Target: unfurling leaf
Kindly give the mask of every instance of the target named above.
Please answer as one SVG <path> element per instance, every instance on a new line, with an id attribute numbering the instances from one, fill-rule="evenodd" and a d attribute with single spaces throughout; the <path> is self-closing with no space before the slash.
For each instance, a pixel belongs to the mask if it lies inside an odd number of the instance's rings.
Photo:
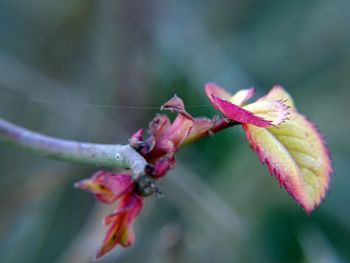
<path id="1" fill-rule="evenodd" d="M 122 197 L 119 203 L 115 212 L 104 219 L 104 224 L 110 226 L 102 245 L 96 254 L 96 259 L 100 258 L 109 252 L 115 247 L 119 244 L 124 247 L 127 247 L 133 244 L 135 237 L 133 229 L 133 224 L 135 219 L 140 212 L 143 206 L 143 198 L 134 193 L 129 193 Z"/>
<path id="2" fill-rule="evenodd" d="M 212 83 L 208 83 L 205 87 L 205 92 L 215 108 L 217 109 L 230 120 L 236 122 L 244 124 L 247 123 L 260 127 L 266 128 L 279 125 L 288 119 L 289 109 L 290 106 L 285 104 L 283 100 L 279 99 L 266 99 L 266 96 L 253 103 L 246 105 L 242 105 L 250 98 L 254 95 L 255 89 L 240 90 L 233 96 L 220 87 Z"/>
<path id="3" fill-rule="evenodd" d="M 270 172 L 277 178 L 280 183 L 288 192 L 303 208 L 307 213 L 311 213 L 321 202 L 325 195 L 329 186 L 332 169 L 329 153 L 322 136 L 314 125 L 304 116 L 297 112 L 289 95 L 281 87 L 277 86 L 272 89 L 268 95 L 263 98 L 265 100 L 288 100 L 284 103 L 292 108 L 290 110 L 289 120 L 278 126 L 279 127 L 263 128 L 257 127 L 247 123 L 243 125 L 249 143 L 259 156 L 260 160 L 267 165 Z"/>

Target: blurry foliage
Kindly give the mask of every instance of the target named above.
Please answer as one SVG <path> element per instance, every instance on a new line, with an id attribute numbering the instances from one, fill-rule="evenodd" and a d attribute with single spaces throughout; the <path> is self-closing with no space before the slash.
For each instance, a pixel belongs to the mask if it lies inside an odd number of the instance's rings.
<path id="1" fill-rule="evenodd" d="M 189 105 L 208 105 L 203 90 L 203 83 L 212 81 L 234 90 L 255 86 L 261 95 L 275 83 L 283 84 L 294 98 L 299 109 L 318 125 L 326 137 L 333 155 L 336 170 L 329 194 L 324 203 L 312 216 L 306 216 L 259 162 L 248 146 L 238 127 L 184 148 L 178 155 L 178 167 L 162 181 L 166 198 L 159 200 L 149 199 L 136 226 L 137 242 L 131 249 L 118 249 L 100 262 L 346 262 L 350 261 L 349 246 L 350 242 L 349 177 L 350 132 L 349 113 L 350 35 L 349 0 L 261 1 L 185 1 L 73 0 L 67 1 L 1 0 L 0 7 L 0 115 L 14 122 L 51 135 L 80 140 L 110 143 L 126 142 L 131 133 L 142 127 L 146 128 L 157 109 L 108 108 L 101 105 L 158 107 L 175 93 Z M 90 262 L 103 237 L 102 215 L 114 208 L 97 205 L 92 196 L 71 188 L 74 182 L 91 174 L 94 168 L 48 160 L 2 144 L 0 150 L 0 262 L 10 263 L 29 262 Z M 211 116 L 217 113 L 210 107 L 189 108 L 190 114 Z"/>

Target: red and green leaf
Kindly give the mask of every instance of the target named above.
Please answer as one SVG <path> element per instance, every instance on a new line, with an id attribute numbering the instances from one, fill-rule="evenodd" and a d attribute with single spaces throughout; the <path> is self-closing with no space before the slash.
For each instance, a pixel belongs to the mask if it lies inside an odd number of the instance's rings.
<path id="1" fill-rule="evenodd" d="M 313 123 L 293 108 L 290 111 L 289 120 L 277 127 L 265 128 L 256 127 L 247 123 L 243 125 L 248 141 L 259 157 L 262 162 L 267 164 L 269 171 L 277 178 L 280 183 L 288 192 L 303 208 L 308 213 L 312 212 L 321 202 L 325 196 L 329 186 L 332 169 L 329 153 L 322 136 Z M 286 100 L 289 106 L 294 107 L 293 101 L 288 94 L 279 86 L 271 90 L 269 94 L 263 99 L 277 99 Z"/>

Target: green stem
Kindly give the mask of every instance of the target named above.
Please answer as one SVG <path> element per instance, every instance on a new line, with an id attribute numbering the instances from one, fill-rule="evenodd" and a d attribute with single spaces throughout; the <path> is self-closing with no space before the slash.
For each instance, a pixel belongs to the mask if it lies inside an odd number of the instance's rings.
<path id="1" fill-rule="evenodd" d="M 6 142 L 32 151 L 44 156 L 47 156 L 56 159 L 88 164 L 99 166 L 118 167 L 128 168 L 132 170 L 133 176 L 137 179 L 144 173 L 144 169 L 147 164 L 146 160 L 135 150 L 129 145 L 117 145 L 97 144 L 65 140 L 51 137 L 34 132 L 18 126 L 0 118 L 0 139 Z"/>

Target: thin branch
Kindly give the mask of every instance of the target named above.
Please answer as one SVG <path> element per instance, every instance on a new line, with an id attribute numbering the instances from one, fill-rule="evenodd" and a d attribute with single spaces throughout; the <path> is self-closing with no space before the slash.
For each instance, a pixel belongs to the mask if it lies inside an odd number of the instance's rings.
<path id="1" fill-rule="evenodd" d="M 240 125 L 240 123 L 232 121 L 228 121 L 227 119 L 223 118 L 222 119 L 218 119 L 214 125 L 208 130 L 204 130 L 200 133 L 198 133 L 193 136 L 189 135 L 183 143 L 184 144 L 189 144 L 199 140 L 206 137 L 211 136 L 225 129 L 229 128 L 233 126 Z"/>
<path id="2" fill-rule="evenodd" d="M 119 145 L 97 144 L 65 140 L 47 136 L 23 128 L 0 118 L 0 139 L 6 142 L 29 150 L 37 153 L 41 155 L 56 159 L 88 164 L 99 166 L 118 167 L 127 168 L 131 169 L 135 178 L 139 178 L 144 173 L 144 169 L 147 164 L 146 160 L 135 150 L 129 145 Z"/>

